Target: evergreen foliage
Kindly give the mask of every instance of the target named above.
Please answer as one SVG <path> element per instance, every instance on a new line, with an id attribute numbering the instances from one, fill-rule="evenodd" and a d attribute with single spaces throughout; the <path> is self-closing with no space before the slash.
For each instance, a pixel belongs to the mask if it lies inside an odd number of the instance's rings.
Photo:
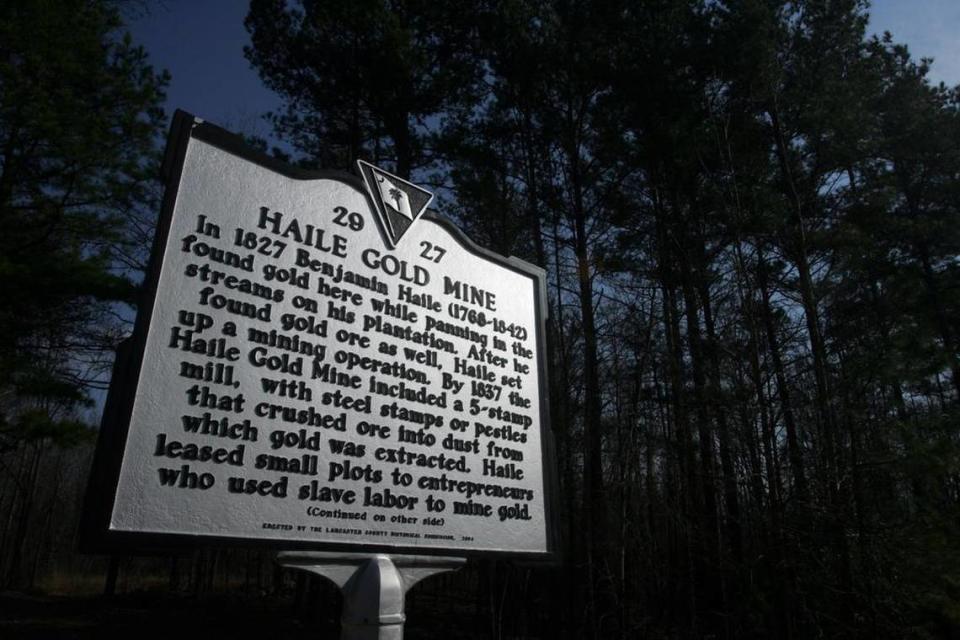
<path id="1" fill-rule="evenodd" d="M 124 325 L 113 304 L 133 301 L 136 277 L 146 251 L 142 237 L 152 226 L 143 219 L 145 209 L 156 215 L 157 144 L 164 118 L 161 107 L 166 76 L 153 71 L 142 48 L 134 46 L 122 30 L 114 4 L 93 0 L 5 2 L 0 8 L 0 333 L 0 449 L 3 455 L 0 505 L 9 516 L 0 541 L 0 584 L 18 580 L 23 566 L 20 556 L 32 510 L 41 457 L 50 445 L 68 447 L 90 438 L 90 427 L 78 420 L 80 410 L 91 404 L 89 392 L 102 378 Z"/>
<path id="2" fill-rule="evenodd" d="M 296 120 L 275 120 L 276 132 L 296 144 L 307 162 L 347 168 L 355 153 L 330 156 L 300 141 L 324 130 L 326 149 L 339 149 L 333 132 L 352 111 L 337 100 L 382 86 L 374 77 L 405 83 L 436 50 L 456 51 L 443 87 L 470 88 L 438 95 L 428 109 L 412 110 L 392 96 L 389 108 L 424 116 L 408 147 L 435 151 L 408 164 L 417 178 L 443 177 L 445 209 L 480 243 L 545 266 L 551 279 L 550 354 L 553 428 L 559 442 L 566 540 L 565 566 L 538 585 L 559 610 L 548 634 L 575 637 L 944 637 L 958 632 L 954 585 L 960 569 L 948 545 L 958 514 L 960 374 L 957 314 L 958 92 L 928 83 L 928 61 L 917 61 L 890 37 L 866 38 L 868 4 L 862 0 L 597 2 L 509 0 L 458 7 L 469 32 L 436 27 L 434 10 L 415 2 L 373 2 L 360 41 L 406 67 L 382 76 L 352 62 L 334 71 L 357 27 L 333 2 L 253 3 L 248 21 L 254 44 L 248 54 L 269 86 L 279 88 Z M 373 154 L 388 117 L 368 109 L 361 138 Z M 492 565 L 483 570 L 491 590 L 529 594 Z M 298 78 L 324 79 L 310 97 L 290 90 Z M 505 603 L 493 611 L 502 625 L 525 609 Z M 324 48 L 339 37 L 339 55 L 323 57 Z M 402 46 L 382 37 L 406 29 Z M 310 24 L 289 38 L 290 24 Z M 279 50 L 311 54 L 276 57 Z"/>
<path id="3" fill-rule="evenodd" d="M 490 625 L 461 632 L 485 637 L 814 638 L 948 638 L 960 635 L 960 530 L 960 90 L 929 83 L 930 61 L 916 59 L 890 36 L 868 38 L 865 0 L 645 0 L 634 2 L 567 0 L 449 3 L 391 0 L 252 0 L 246 23 L 252 39 L 245 56 L 286 105 L 268 118 L 304 166 L 348 170 L 362 157 L 439 188 L 443 210 L 482 245 L 535 262 L 549 273 L 551 426 L 558 441 L 564 538 L 560 568 L 529 567 L 502 561 L 481 563 L 429 597 L 462 593 Z M 113 5 L 95 0 L 31 1 L 0 6 L 0 391 L 0 582 L 25 585 L 54 552 L 58 528 L 44 507 L 68 503 L 75 474 L 86 429 L 77 418 L 96 368 L 117 334 L 110 303 L 131 299 L 142 250 L 164 81 L 120 30 Z M 246 583 L 266 584 L 262 556 L 201 549 L 184 572 L 197 593 L 211 588 L 218 571 L 245 564 Z M 173 559 L 169 584 L 179 585 L 181 569 Z"/>

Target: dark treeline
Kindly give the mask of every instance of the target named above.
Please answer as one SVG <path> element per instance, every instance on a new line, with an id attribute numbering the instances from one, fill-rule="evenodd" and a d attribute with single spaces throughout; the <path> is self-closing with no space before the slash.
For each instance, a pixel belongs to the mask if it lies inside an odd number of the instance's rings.
<path id="1" fill-rule="evenodd" d="M 928 82 L 928 65 L 889 38 L 866 37 L 868 3 L 855 0 L 799 0 L 439 3 L 362 0 L 347 2 L 252 0 L 246 24 L 252 38 L 246 57 L 287 106 L 268 117 L 288 151 L 275 154 L 306 166 L 349 170 L 357 158 L 370 160 L 438 190 L 440 212 L 454 219 L 480 244 L 548 269 L 551 408 L 561 484 L 562 563 L 554 568 L 484 560 L 446 582 L 442 591 L 476 603 L 489 637 L 810 638 L 949 638 L 960 633 L 960 313 L 960 92 Z M 11 509 L 33 494 L 23 470 L 53 471 L 60 463 L 28 464 L 34 442 L 14 416 L 35 416 L 46 400 L 43 389 L 20 389 L 13 356 L 53 349 L 15 322 L 4 270 L 3 356 L 4 420 L 0 452 L 0 559 L 8 584 L 24 580 L 24 562 L 53 567 L 52 555 L 24 542 L 45 522 L 42 508 L 22 520 Z M 0 212 L 6 230 L 24 197 L 6 191 L 9 154 L 0 181 Z M 91 300 L 94 292 L 73 290 L 59 300 Z M 65 460 L 78 460 L 65 445 L 51 449 Z M 81 488 L 65 484 L 54 496 L 77 495 Z M 259 563 L 261 559 L 235 553 L 232 562 Z M 24 339 L 7 350 L 12 330 Z"/>
<path id="2" fill-rule="evenodd" d="M 157 211 L 157 142 L 165 118 L 160 105 L 167 77 L 150 69 L 144 51 L 122 35 L 120 16 L 110 3 L 91 0 L 37 1 L 0 4 L 0 438 L 0 591 L 10 586 L 30 586 L 53 565 L 65 572 L 90 563 L 76 557 L 75 533 L 93 441 L 92 394 L 104 389 L 113 352 L 125 329 L 121 303 L 131 301 L 144 264 Z"/>
<path id="3" fill-rule="evenodd" d="M 414 2 L 304 2 L 294 11 L 278 0 L 251 3 L 247 57 L 289 106 L 271 117 L 277 132 L 308 165 L 348 169 L 357 157 L 372 158 L 442 190 L 443 206 L 480 244 L 536 262 L 550 272 L 551 426 L 558 442 L 565 540 L 563 569 L 534 573 L 544 600 L 530 604 L 520 572 L 496 576 L 514 622 L 524 609 L 548 606 L 556 628 L 573 637 L 905 637 L 957 633 L 958 432 L 957 215 L 960 165 L 957 92 L 928 82 L 925 66 L 888 38 L 866 38 L 867 3 L 848 0 L 701 2 L 500 2 L 463 7 Z"/>

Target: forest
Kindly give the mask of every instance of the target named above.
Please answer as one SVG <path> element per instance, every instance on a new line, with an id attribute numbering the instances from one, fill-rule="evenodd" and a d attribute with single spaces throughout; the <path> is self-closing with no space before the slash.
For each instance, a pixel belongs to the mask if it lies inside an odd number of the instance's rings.
<path id="1" fill-rule="evenodd" d="M 437 191 L 434 207 L 482 246 L 541 265 L 549 278 L 548 354 L 552 432 L 557 443 L 563 543 L 557 566 L 482 559 L 411 596 L 409 616 L 431 609 L 446 637 L 535 638 L 960 638 L 960 235 L 960 89 L 929 81 L 930 60 L 914 58 L 892 35 L 868 36 L 869 2 L 861 0 L 517 0 L 440 3 L 423 0 L 251 0 L 245 58 L 285 106 L 265 115 L 274 137 L 247 142 L 301 168 L 349 170 L 362 158 Z M 158 169 L 169 116 L 161 107 L 168 78 L 125 33 L 122 4 L 103 0 L 32 0 L 0 4 L 0 559 L 0 590 L 69 592 L 133 586 L 201 596 L 232 591 L 334 601 L 333 589 L 278 571 L 267 552 L 208 548 L 174 556 L 103 558 L 78 554 L 76 535 L 98 423 L 97 402 L 108 385 L 114 350 L 130 326 L 162 192 Z"/>

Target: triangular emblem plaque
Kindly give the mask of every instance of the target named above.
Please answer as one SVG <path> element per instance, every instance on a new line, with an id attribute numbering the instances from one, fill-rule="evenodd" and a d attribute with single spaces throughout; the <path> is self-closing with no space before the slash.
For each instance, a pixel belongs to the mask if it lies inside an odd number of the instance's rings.
<path id="1" fill-rule="evenodd" d="M 391 248 L 396 247 L 402 237 L 411 226 L 426 210 L 433 198 L 433 194 L 425 189 L 362 160 L 358 160 L 358 166 L 368 191 L 374 203 L 385 235 Z"/>

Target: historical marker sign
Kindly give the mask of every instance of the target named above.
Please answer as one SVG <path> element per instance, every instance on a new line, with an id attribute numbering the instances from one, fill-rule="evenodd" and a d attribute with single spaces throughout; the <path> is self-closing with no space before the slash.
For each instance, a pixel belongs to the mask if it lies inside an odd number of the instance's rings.
<path id="1" fill-rule="evenodd" d="M 345 174 L 308 176 L 251 152 L 226 132 L 179 113 L 168 155 L 169 190 L 149 282 L 150 294 L 138 320 L 126 392 L 114 390 L 110 413 L 124 428 L 106 433 L 92 496 L 105 501 L 101 524 L 108 539 L 161 542 L 202 536 L 237 542 L 265 542 L 276 547 L 355 547 L 423 552 L 550 554 L 553 550 L 552 461 L 546 417 L 543 322 L 544 278 L 540 268 L 479 249 L 448 223 L 425 211 L 431 194 L 369 164 L 360 167 L 363 180 Z"/>

